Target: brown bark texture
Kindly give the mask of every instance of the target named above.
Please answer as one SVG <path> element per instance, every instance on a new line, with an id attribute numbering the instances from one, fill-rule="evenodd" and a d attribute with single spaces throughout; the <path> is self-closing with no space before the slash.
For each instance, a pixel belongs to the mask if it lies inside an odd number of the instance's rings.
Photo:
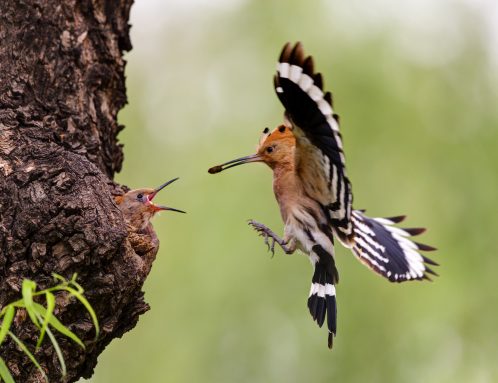
<path id="1" fill-rule="evenodd" d="M 94 341 L 94 330 L 89 316 L 81 304 L 62 295 L 57 296 L 56 316 L 85 342 L 86 348 L 82 349 L 67 338 L 57 336 L 66 361 L 68 374 L 63 380 L 54 349 L 47 339 L 35 354 L 51 381 L 73 382 L 82 377 L 91 376 L 99 355 L 111 340 L 122 335 L 136 325 L 139 315 L 148 310 L 141 288 L 157 252 L 158 242 L 153 232 L 147 239 L 129 237 L 123 218 L 112 197 L 124 190 L 112 180 L 114 173 L 120 170 L 124 154 L 116 136 L 122 127 L 117 124 L 117 114 L 126 102 L 123 52 L 131 49 L 128 20 L 132 0 L 1 0 L 0 5 L 0 307 L 20 297 L 20 289 L 23 278 L 33 279 L 42 288 L 52 286 L 54 282 L 51 274 L 55 272 L 69 278 L 76 272 L 87 297 L 97 314 L 102 330 L 98 340 Z M 43 381 L 37 370 L 12 341 L 3 344 L 0 353 L 17 382 L 36 382 Z M 22 312 L 17 313 L 13 330 L 33 351 L 38 332 Z"/>

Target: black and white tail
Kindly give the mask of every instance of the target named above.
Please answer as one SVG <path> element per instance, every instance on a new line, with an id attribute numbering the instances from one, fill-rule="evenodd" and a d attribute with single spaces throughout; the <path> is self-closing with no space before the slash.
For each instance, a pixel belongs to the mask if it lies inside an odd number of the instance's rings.
<path id="1" fill-rule="evenodd" d="M 333 345 L 333 338 L 336 334 L 337 328 L 337 312 L 336 293 L 335 286 L 338 282 L 338 273 L 334 261 L 333 256 L 327 254 L 327 256 L 320 256 L 319 260 L 314 264 L 315 268 L 308 300 L 308 308 L 313 318 L 321 328 L 325 321 L 325 317 L 327 317 L 328 337 L 328 347 L 331 349 Z M 322 251 L 324 250 L 320 247 Z"/>
<path id="2" fill-rule="evenodd" d="M 420 228 L 401 229 L 393 225 L 404 220 L 405 216 L 386 218 L 370 218 L 364 215 L 364 211 L 354 210 L 352 214 L 352 220 L 354 227 L 354 235 L 352 249 L 357 258 L 368 267 L 393 282 L 400 282 L 411 280 L 430 279 L 427 274 L 438 275 L 426 265 L 439 265 L 419 252 L 435 250 L 435 248 L 412 241 L 409 237 L 423 233 L 426 229 Z"/>

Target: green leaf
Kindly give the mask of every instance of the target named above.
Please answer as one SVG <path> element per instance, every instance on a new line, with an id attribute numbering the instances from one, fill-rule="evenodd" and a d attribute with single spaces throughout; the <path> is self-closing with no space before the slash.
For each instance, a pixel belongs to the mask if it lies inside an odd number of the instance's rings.
<path id="1" fill-rule="evenodd" d="M 37 340 L 36 351 L 39 348 L 43 340 L 46 330 L 51 319 L 53 315 L 53 312 L 55 308 L 55 298 L 54 296 L 51 292 L 47 291 L 45 292 L 47 305 L 46 311 L 44 316 L 43 314 L 44 320 L 40 331 L 40 335 L 38 341 Z"/>
<path id="2" fill-rule="evenodd" d="M 82 286 L 74 280 L 72 280 L 70 281 L 71 285 L 72 285 L 76 288 L 79 293 L 83 294 L 84 292 L 84 290 Z"/>
<path id="3" fill-rule="evenodd" d="M 62 334 L 71 339 L 83 348 L 85 347 L 82 341 L 70 330 L 59 321 L 54 315 L 49 317 L 49 324 L 55 329 Z M 34 306 L 39 313 L 40 313 L 42 317 L 47 318 L 47 310 L 41 305 L 37 303 L 34 303 Z M 48 326 L 46 329 L 48 335 Z"/>
<path id="4" fill-rule="evenodd" d="M 45 372 L 40 365 L 36 359 L 33 355 L 20 339 L 18 339 L 10 330 L 8 333 L 10 337 L 14 340 L 22 351 L 28 356 L 32 363 L 36 366 L 43 376 L 45 378 L 46 382 L 48 382 L 48 378 L 45 373 Z"/>
<path id="5" fill-rule="evenodd" d="M 72 283 L 76 283 L 76 281 L 78 274 L 76 273 L 75 272 L 72 276 L 71 280 L 68 282 Z"/>
<path id="6" fill-rule="evenodd" d="M 25 308 L 33 323 L 40 329 L 40 325 L 37 318 L 34 308 L 33 293 L 36 288 L 36 283 L 28 279 L 24 279 L 22 285 L 22 294 Z"/>
<path id="7" fill-rule="evenodd" d="M 0 376 L 2 380 L 6 383 L 15 383 L 15 382 L 6 365 L 2 358 L 0 358 Z"/>
<path id="8" fill-rule="evenodd" d="M 10 305 L 9 304 L 6 308 L 5 315 L 2 322 L 0 329 L 0 344 L 2 343 L 6 336 L 10 328 L 10 326 L 14 317 L 15 311 L 14 306 Z"/>
<path id="9" fill-rule="evenodd" d="M 54 279 L 58 280 L 63 283 L 67 283 L 66 279 L 62 276 L 58 274 L 53 272 L 52 275 L 54 278 Z"/>
<path id="10" fill-rule="evenodd" d="M 4 317 L 4 315 L 6 311 L 9 307 L 10 306 L 14 306 L 14 303 L 11 303 L 9 304 L 5 306 L 4 306 L 0 312 L 0 319 L 3 315 Z"/>
<path id="11" fill-rule="evenodd" d="M 84 305 L 91 317 L 96 331 L 95 340 L 97 339 L 100 331 L 99 326 L 98 320 L 95 312 L 90 304 L 87 300 L 82 294 L 75 290 L 70 287 L 63 288 L 74 296 Z"/>
<path id="12" fill-rule="evenodd" d="M 19 347 L 28 357 L 41 373 L 46 381 L 49 382 L 47 376 L 36 359 L 23 342 L 14 335 L 10 330 L 11 325 L 14 317 L 16 308 L 25 308 L 31 320 L 40 330 L 40 335 L 36 347 L 38 350 L 46 334 L 49 337 L 56 353 L 61 367 L 62 373 L 65 377 L 67 371 L 63 354 L 51 328 L 55 329 L 63 335 L 69 338 L 85 349 L 83 342 L 70 330 L 65 326 L 54 316 L 55 304 L 55 295 L 51 292 L 58 291 L 66 291 L 73 296 L 83 304 L 90 315 L 94 324 L 97 338 L 100 332 L 97 317 L 94 310 L 83 294 L 85 290 L 76 282 L 77 274 L 75 273 L 69 281 L 59 275 L 54 273 L 53 275 L 56 280 L 60 281 L 59 285 L 36 292 L 36 283 L 27 279 L 23 280 L 22 287 L 22 299 L 16 301 L 2 308 L 0 312 L 0 318 L 2 321 L 0 324 L 0 345 L 8 334 L 16 343 Z M 0 381 L 5 381 L 5 383 L 15 383 L 4 361 L 0 357 Z M 45 295 L 47 308 L 34 301 L 34 297 Z"/>
<path id="13" fill-rule="evenodd" d="M 9 304 L 15 307 L 21 308 L 25 308 L 25 304 L 23 299 L 21 298 L 22 299 L 13 302 Z M 7 306 L 2 310 L 2 314 L 7 307 Z"/>
<path id="14" fill-rule="evenodd" d="M 55 337 L 49 328 L 47 327 L 46 331 L 53 345 L 60 363 L 61 368 L 63 377 L 66 376 L 67 370 L 66 372 L 66 367 L 63 355 L 59 345 Z"/>

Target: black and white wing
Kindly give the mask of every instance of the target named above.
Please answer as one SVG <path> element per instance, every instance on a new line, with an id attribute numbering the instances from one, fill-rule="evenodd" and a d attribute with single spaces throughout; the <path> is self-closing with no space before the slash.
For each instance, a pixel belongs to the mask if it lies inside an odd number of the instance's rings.
<path id="1" fill-rule="evenodd" d="M 385 218 L 371 218 L 365 215 L 363 211 L 353 209 L 352 218 L 354 229 L 354 235 L 352 249 L 357 258 L 369 268 L 392 282 L 401 282 L 411 280 L 431 279 L 428 274 L 437 275 L 428 265 L 439 266 L 435 262 L 421 254 L 422 251 L 432 251 L 436 248 L 412 241 L 410 237 L 422 234 L 426 230 L 422 228 L 399 228 L 394 225 L 404 220 L 405 216 Z"/>
<path id="2" fill-rule="evenodd" d="M 350 247 L 361 262 L 371 269 L 393 282 L 412 280 L 429 279 L 428 274 L 435 274 L 427 265 L 438 265 L 419 252 L 434 250 L 432 247 L 414 242 L 408 237 L 422 233 L 422 229 L 397 229 L 394 224 L 400 222 L 401 216 L 388 219 L 367 217 L 362 211 L 352 209 L 352 188 L 347 176 L 338 116 L 334 113 L 331 93 L 323 91 L 322 75 L 314 71 L 312 56 L 305 57 L 301 43 L 292 46 L 288 43 L 284 47 L 280 56 L 274 81 L 275 90 L 285 109 L 285 115 L 296 138 L 296 168 L 308 195 L 321 204 L 328 214 L 335 234 L 345 246 Z"/>
<path id="3" fill-rule="evenodd" d="M 332 105 L 332 97 L 330 92 L 324 93 L 321 74 L 315 73 L 312 56 L 305 57 L 301 43 L 298 42 L 293 48 L 288 42 L 283 49 L 277 67 L 277 72 L 274 78 L 274 84 L 277 95 L 285 108 L 285 114 L 296 138 L 296 167 L 308 195 L 315 200 L 320 202 L 329 215 L 335 233 L 342 242 L 349 248 L 353 233 L 353 227 L 351 219 L 352 209 L 352 190 L 350 182 L 346 174 L 345 161 L 341 136 L 339 129 L 338 115 L 334 113 Z"/>

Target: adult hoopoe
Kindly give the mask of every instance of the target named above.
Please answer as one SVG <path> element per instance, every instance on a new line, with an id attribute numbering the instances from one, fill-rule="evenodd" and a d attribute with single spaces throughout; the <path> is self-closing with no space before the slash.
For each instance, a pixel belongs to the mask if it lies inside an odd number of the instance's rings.
<path id="1" fill-rule="evenodd" d="M 157 212 L 166 210 L 184 213 L 184 211 L 169 207 L 160 205 L 155 205 L 152 201 L 160 191 L 170 184 L 179 179 L 180 178 L 175 178 L 154 189 L 149 189 L 147 188 L 131 190 L 121 196 L 116 196 L 115 200 L 122 213 L 128 227 L 128 232 L 139 233 L 146 233 L 150 228 L 150 221 Z"/>
<path id="2" fill-rule="evenodd" d="M 425 264 L 438 265 L 419 253 L 435 249 L 412 241 L 408 237 L 422 233 L 424 229 L 401 229 L 394 226 L 406 217 L 402 216 L 390 218 L 368 218 L 362 210 L 352 209 L 352 188 L 346 172 L 338 115 L 334 113 L 331 93 L 323 91 L 321 73 L 315 73 L 312 57 L 305 57 L 300 42 L 293 47 L 288 43 L 284 47 L 280 56 L 274 81 L 275 90 L 285 109 L 284 123 L 271 132 L 268 128 L 264 130 L 255 154 L 224 163 L 209 169 L 209 173 L 217 173 L 229 168 L 251 162 L 265 162 L 273 171 L 273 188 L 285 226 L 283 239 L 262 224 L 251 220 L 249 224 L 264 237 L 272 252 L 277 242 L 288 255 L 298 249 L 307 254 L 314 268 L 308 307 L 313 318 L 321 328 L 327 315 L 328 345 L 331 349 L 337 326 L 336 285 L 339 279 L 334 257 L 334 236 L 344 245 L 351 249 L 357 258 L 368 267 L 392 282 L 428 279 L 427 273 L 437 275 Z"/>

